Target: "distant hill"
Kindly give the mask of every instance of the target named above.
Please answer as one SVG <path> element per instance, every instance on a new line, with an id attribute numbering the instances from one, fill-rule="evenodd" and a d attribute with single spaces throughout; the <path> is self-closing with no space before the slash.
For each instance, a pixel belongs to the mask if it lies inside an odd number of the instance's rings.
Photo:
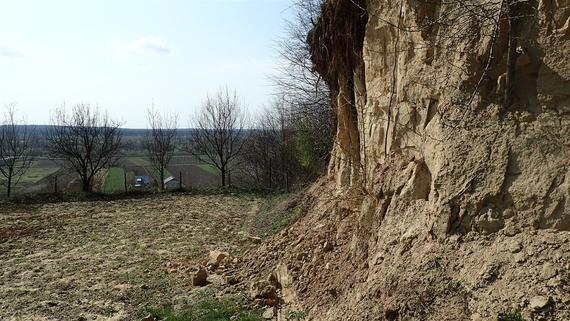
<path id="1" fill-rule="evenodd" d="M 133 137 L 144 136 L 150 129 L 141 129 L 121 128 L 120 130 L 123 135 L 127 137 Z M 54 125 L 20 125 L 20 127 L 26 127 L 30 129 L 38 134 L 42 134 L 49 130 Z M 182 128 L 177 130 L 179 135 L 186 135 L 190 133 L 196 129 L 189 128 Z"/>

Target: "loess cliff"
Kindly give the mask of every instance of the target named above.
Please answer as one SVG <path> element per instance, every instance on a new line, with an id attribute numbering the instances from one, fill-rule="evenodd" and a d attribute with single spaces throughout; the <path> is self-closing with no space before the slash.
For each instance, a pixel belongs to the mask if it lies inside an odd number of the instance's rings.
<path id="1" fill-rule="evenodd" d="M 338 131 L 328 174 L 303 195 L 298 204 L 307 212 L 304 217 L 256 251 L 244 272 L 255 280 L 264 279 L 280 293 L 279 317 L 282 321 L 306 313 L 313 320 L 496 320 L 520 313 L 524 320 L 570 320 L 570 0 L 524 1 L 515 10 L 502 1 L 473 1 L 405 0 L 399 1 L 361 0 L 328 0 L 323 6 L 320 20 L 309 36 L 314 66 L 331 88 L 338 117 Z"/>

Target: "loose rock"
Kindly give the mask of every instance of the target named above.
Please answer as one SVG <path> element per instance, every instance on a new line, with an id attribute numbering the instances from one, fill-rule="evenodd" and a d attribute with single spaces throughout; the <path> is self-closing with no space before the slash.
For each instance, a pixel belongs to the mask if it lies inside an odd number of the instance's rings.
<path id="1" fill-rule="evenodd" d="M 249 294 L 252 299 L 272 299 L 277 300 L 277 295 L 276 288 L 268 281 L 259 281 L 251 284 Z"/>
<path id="2" fill-rule="evenodd" d="M 214 250 L 209 253 L 208 260 L 206 264 L 207 267 L 213 270 L 217 269 L 219 265 L 221 265 L 224 260 L 230 257 L 229 253 L 220 251 L 218 250 Z"/>
<path id="3" fill-rule="evenodd" d="M 203 286 L 207 284 L 207 280 L 208 274 L 206 270 L 203 266 L 200 266 L 197 272 L 194 273 L 192 277 L 192 284 L 195 286 Z"/>
<path id="4" fill-rule="evenodd" d="M 545 263 L 547 264 L 544 264 L 541 271 L 542 277 L 546 280 L 550 279 L 556 276 L 557 274 L 557 272 L 553 265 L 549 263 Z"/>
<path id="5" fill-rule="evenodd" d="M 239 279 L 237 277 L 233 276 L 227 276 L 226 278 L 226 282 L 230 285 L 234 285 L 238 283 L 239 283 Z"/>
<path id="6" fill-rule="evenodd" d="M 148 315 L 142 319 L 140 320 L 143 321 L 158 321 L 158 318 L 155 316 L 151 314 Z"/>
<path id="7" fill-rule="evenodd" d="M 509 247 L 509 251 L 514 254 L 515 253 L 519 253 L 522 249 L 522 245 L 520 241 L 515 241 L 511 243 Z"/>
<path id="8" fill-rule="evenodd" d="M 547 307 L 550 303 L 550 298 L 549 298 L 545 296 L 536 296 L 530 299 L 530 308 L 534 311 L 538 311 L 542 310 Z"/>
<path id="9" fill-rule="evenodd" d="M 274 315 L 274 308 L 268 308 L 263 312 L 262 317 L 267 320 L 273 319 Z"/>

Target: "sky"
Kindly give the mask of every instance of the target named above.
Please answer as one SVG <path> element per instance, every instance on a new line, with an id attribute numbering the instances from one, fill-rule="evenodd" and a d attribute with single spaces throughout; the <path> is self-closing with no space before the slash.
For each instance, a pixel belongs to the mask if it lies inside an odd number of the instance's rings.
<path id="1" fill-rule="evenodd" d="M 17 111 L 31 124 L 49 124 L 55 108 L 81 103 L 90 104 L 108 112 L 111 117 L 123 123 L 125 128 L 146 128 L 146 109 L 154 104 L 159 111 L 179 114 L 180 126 L 185 128 L 207 94 L 214 94 L 222 87 L 234 88 L 244 100 L 250 114 L 254 115 L 268 103 L 274 90 L 269 79 L 279 61 L 275 43 L 284 34 L 285 22 L 292 15 L 291 0 L 0 0 L 0 107 L 15 103 Z"/>

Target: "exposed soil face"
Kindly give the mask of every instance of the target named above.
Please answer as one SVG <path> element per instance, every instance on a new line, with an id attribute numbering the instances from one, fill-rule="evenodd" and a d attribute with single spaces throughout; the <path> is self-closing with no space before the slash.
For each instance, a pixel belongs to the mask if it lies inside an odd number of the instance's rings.
<path id="1" fill-rule="evenodd" d="M 314 67 L 331 88 L 332 102 L 337 111 L 338 129 L 327 175 L 306 194 L 304 217 L 251 254 L 243 272 L 249 277 L 265 279 L 271 274 L 281 295 L 280 320 L 287 320 L 288 312 L 305 312 L 312 320 L 480 320 L 570 320 L 569 277 L 570 208 L 570 125 L 569 14 L 567 2 L 525 2 L 525 18 L 517 17 L 516 27 L 508 30 L 501 3 L 479 0 L 468 3 L 432 1 L 326 0 L 321 8 L 321 16 L 308 36 Z M 521 46 L 515 65 L 514 89 L 508 92 L 501 86 L 502 73 L 513 66 L 505 48 L 516 49 L 515 43 Z M 509 95 L 515 103 L 503 103 Z"/>
<path id="2" fill-rule="evenodd" d="M 457 320 L 500 321 L 500 315 L 514 311 L 520 313 L 524 320 L 568 320 L 570 316 L 570 256 L 570 232 L 562 231 L 525 229 L 516 233 L 508 230 L 483 236 L 475 232 L 441 238 L 431 235 L 387 235 L 383 250 L 368 259 L 355 255 L 353 244 L 357 215 L 350 210 L 359 200 L 358 194 L 331 198 L 332 189 L 326 180 L 322 180 L 297 201 L 297 206 L 303 209 L 304 216 L 296 223 L 288 227 L 250 253 L 242 268 L 243 279 L 267 279 L 278 272 L 288 285 L 276 284 L 280 297 L 280 320 L 296 320 L 287 316 L 301 311 L 309 316 L 308 320 Z"/>
<path id="3" fill-rule="evenodd" d="M 253 245 L 240 232 L 247 219 L 259 206 L 259 199 L 233 196 L 186 196 L 168 195 L 142 199 L 107 202 L 85 202 L 49 204 L 23 208 L 1 209 L 0 217 L 0 320 L 79 320 L 136 320 L 145 306 L 184 305 L 192 301 L 191 271 L 210 250 L 220 249 L 238 256 Z M 208 289 L 200 293 L 208 297 Z"/>

